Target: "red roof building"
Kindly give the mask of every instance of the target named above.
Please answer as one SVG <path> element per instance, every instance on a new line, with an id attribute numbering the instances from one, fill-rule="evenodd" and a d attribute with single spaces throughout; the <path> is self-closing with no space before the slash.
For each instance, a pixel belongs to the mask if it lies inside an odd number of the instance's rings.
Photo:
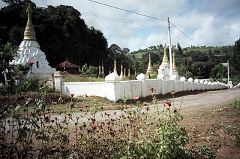
<path id="1" fill-rule="evenodd" d="M 78 65 L 72 63 L 66 59 L 65 61 L 61 63 L 56 66 L 57 71 L 61 71 L 66 72 L 72 74 L 79 74 L 80 72 L 79 73 L 79 69 Z"/>

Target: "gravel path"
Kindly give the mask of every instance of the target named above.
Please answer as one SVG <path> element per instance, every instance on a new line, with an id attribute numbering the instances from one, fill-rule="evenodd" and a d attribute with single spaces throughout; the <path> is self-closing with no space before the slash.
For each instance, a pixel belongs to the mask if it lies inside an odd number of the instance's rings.
<path id="1" fill-rule="evenodd" d="M 176 98 L 174 99 L 175 105 L 175 106 L 179 106 L 181 105 L 183 109 L 189 108 L 200 107 L 204 107 L 215 106 L 220 105 L 227 104 L 237 99 L 239 99 L 240 101 L 240 89 L 230 89 L 226 90 L 210 91 L 202 93 L 193 95 L 189 95 L 181 97 Z"/>
<path id="2" fill-rule="evenodd" d="M 180 97 L 174 98 L 174 106 L 178 108 L 181 106 L 181 109 L 185 112 L 189 111 L 193 109 L 198 109 L 204 107 L 209 107 L 227 104 L 237 99 L 239 99 L 240 101 L 240 89 L 227 89 L 229 90 L 224 90 L 210 91 L 202 93 L 192 95 L 188 95 Z M 95 114 L 95 118 L 97 121 L 101 121 L 107 119 L 111 119 L 109 118 L 115 119 L 122 115 L 126 113 L 126 111 L 118 110 L 108 110 L 106 111 L 102 111 L 98 112 Z M 72 113 L 73 123 L 78 116 L 80 120 L 82 122 L 88 122 L 89 118 L 93 117 L 91 113 L 89 112 L 79 112 L 75 113 Z M 143 107 L 142 111 L 146 111 L 146 107 L 149 107 L 151 112 L 154 112 L 158 109 L 149 103 Z M 62 120 L 64 116 L 62 115 L 54 115 L 51 117 L 58 117 L 59 120 Z M 158 108 L 160 108 L 161 110 L 162 105 L 162 101 L 158 101 Z M 135 109 L 137 108 L 133 108 L 131 109 Z"/>
<path id="3" fill-rule="evenodd" d="M 210 91 L 206 92 L 192 95 L 188 95 L 171 99 L 169 99 L 174 101 L 174 106 L 178 108 L 181 107 L 181 112 L 186 115 L 190 114 L 194 112 L 196 112 L 195 113 L 204 108 L 221 106 L 225 104 L 227 104 L 237 99 L 240 100 L 240 89 L 228 89 L 230 90 L 226 90 Z M 126 111 L 137 109 L 136 107 L 134 108 L 130 108 L 126 110 L 114 110 L 100 111 L 95 114 L 95 118 L 97 121 L 101 121 L 120 118 L 119 117 L 126 114 Z M 77 122 L 84 122 L 88 123 L 88 122 L 92 117 L 93 119 L 93 114 L 90 113 L 92 112 L 78 112 L 74 113 L 71 113 L 72 119 L 74 120 L 70 120 L 70 123 L 75 123 L 78 117 L 79 121 Z M 157 101 L 157 105 L 155 105 L 155 106 L 150 103 L 145 103 L 143 107 L 142 112 L 147 111 L 146 108 L 148 107 L 150 112 L 156 112 L 158 108 L 159 110 L 163 108 L 163 101 Z M 53 119 L 57 118 L 60 122 L 64 120 L 66 114 L 62 114 L 60 115 L 54 114 L 56 115 L 51 115 L 50 119 Z M 6 125 L 6 130 L 10 129 L 10 127 Z"/>

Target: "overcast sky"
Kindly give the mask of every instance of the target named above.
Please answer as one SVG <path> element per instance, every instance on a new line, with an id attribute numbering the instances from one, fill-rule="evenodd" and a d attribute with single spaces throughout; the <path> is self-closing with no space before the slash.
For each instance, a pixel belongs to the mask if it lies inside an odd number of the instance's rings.
<path id="1" fill-rule="evenodd" d="M 170 21 L 174 24 L 190 37 L 190 39 L 184 35 L 174 27 L 172 25 L 172 41 L 173 45 L 179 42 L 182 47 L 194 45 L 204 45 L 209 46 L 218 45 L 233 45 L 236 39 L 240 38 L 240 0 L 151 0 L 125 0 L 127 1 L 119 0 L 95 0 L 97 1 L 125 9 L 155 17 L 166 20 L 170 16 Z M 164 43 L 164 41 L 168 41 L 167 28 L 167 23 L 163 21 L 151 19 L 111 8 L 94 3 L 87 0 L 32 0 L 38 7 L 45 7 L 49 5 L 68 5 L 73 7 L 80 11 L 81 16 L 89 27 L 92 26 L 97 29 L 101 30 L 108 41 L 109 45 L 113 43 L 117 44 L 122 48 L 127 47 L 132 51 L 145 48 L 152 45 L 156 45 Z M 4 5 L 1 2 L 0 5 Z"/>

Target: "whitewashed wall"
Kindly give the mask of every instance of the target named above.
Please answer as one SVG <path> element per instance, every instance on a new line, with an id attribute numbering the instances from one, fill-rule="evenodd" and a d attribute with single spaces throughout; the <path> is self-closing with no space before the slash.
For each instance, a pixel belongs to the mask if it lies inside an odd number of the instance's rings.
<path id="1" fill-rule="evenodd" d="M 226 89 L 228 87 L 221 83 L 213 83 L 209 84 L 203 83 L 199 83 L 180 81 L 169 80 L 153 79 L 133 80 L 123 81 L 115 80 L 111 80 L 103 82 L 66 82 L 58 76 L 57 76 L 55 81 L 55 85 L 56 89 L 60 90 L 65 95 L 75 94 L 75 96 L 80 96 L 84 95 L 91 96 L 96 96 L 105 97 L 110 100 L 115 101 L 119 99 L 131 99 L 141 97 L 145 97 L 151 95 L 151 88 L 153 88 L 156 94 L 166 94 L 174 91 L 175 92 L 202 90 Z"/>
<path id="2" fill-rule="evenodd" d="M 71 94 L 75 94 L 75 96 L 80 96 L 84 95 L 91 96 L 96 96 L 105 97 L 105 91 L 106 87 L 105 82 L 64 82 L 63 85 L 64 90 L 64 94 L 68 95 Z"/>

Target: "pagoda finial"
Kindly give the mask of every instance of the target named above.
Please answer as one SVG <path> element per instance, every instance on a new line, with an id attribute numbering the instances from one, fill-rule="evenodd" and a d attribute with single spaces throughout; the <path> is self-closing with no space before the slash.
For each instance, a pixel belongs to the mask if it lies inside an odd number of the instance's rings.
<path id="1" fill-rule="evenodd" d="M 123 65 L 121 63 L 121 68 L 120 79 L 123 80 L 124 78 L 123 69 Z"/>
<path id="2" fill-rule="evenodd" d="M 176 58 L 175 60 L 176 56 L 175 58 L 176 52 L 176 48 L 173 48 L 173 71 L 177 71 L 176 66 Z"/>
<path id="3" fill-rule="evenodd" d="M 99 63 L 98 72 L 98 76 L 100 79 L 101 75 L 101 67 Z"/>
<path id="4" fill-rule="evenodd" d="M 117 74 L 117 62 L 115 58 L 114 63 L 114 68 L 113 72 Z"/>
<path id="5" fill-rule="evenodd" d="M 105 76 L 104 73 L 104 64 L 102 59 L 102 63 L 101 70 L 103 72 L 101 72 L 103 76 Z"/>
<path id="6" fill-rule="evenodd" d="M 27 10 L 26 11 L 28 15 L 28 19 L 24 33 L 24 40 L 36 40 L 35 33 L 32 21 L 32 17 L 33 9 L 31 4 L 31 0 L 28 4 Z"/>
<path id="7" fill-rule="evenodd" d="M 149 61 L 147 71 L 146 75 L 147 73 L 148 77 L 150 73 L 151 75 L 153 72 L 153 70 L 151 62 L 151 54 L 149 52 Z"/>
<path id="8" fill-rule="evenodd" d="M 167 53 L 167 48 L 165 43 L 164 50 L 164 54 L 162 64 L 169 64 Z"/>

